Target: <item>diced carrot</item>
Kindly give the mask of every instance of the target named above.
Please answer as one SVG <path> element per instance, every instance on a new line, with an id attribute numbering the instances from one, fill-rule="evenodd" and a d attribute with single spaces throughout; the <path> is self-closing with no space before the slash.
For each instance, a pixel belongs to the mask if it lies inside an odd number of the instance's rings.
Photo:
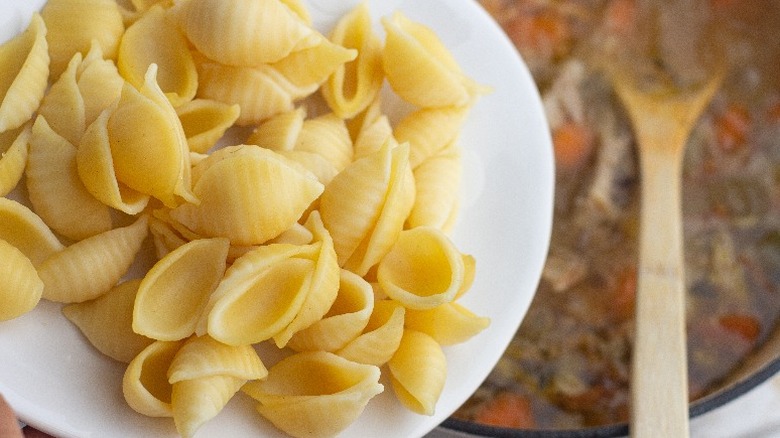
<path id="1" fill-rule="evenodd" d="M 521 52 L 526 53 L 530 52 L 539 55 L 550 57 L 557 57 L 564 56 L 570 49 L 572 35 L 569 23 L 564 16 L 551 10 L 546 9 L 541 11 L 525 12 L 507 25 L 507 33 Z"/>
<path id="2" fill-rule="evenodd" d="M 635 307 L 637 280 L 637 271 L 635 266 L 628 266 L 621 271 L 618 275 L 615 286 L 609 301 L 609 305 L 613 315 L 619 320 L 628 320 L 633 316 Z"/>
<path id="3" fill-rule="evenodd" d="M 535 422 L 530 401 L 526 396 L 520 394 L 509 392 L 501 392 L 492 399 L 485 403 L 474 417 L 475 422 L 487 425 L 493 426 L 513 428 L 531 428 L 535 427 Z"/>
<path id="4" fill-rule="evenodd" d="M 759 320 L 755 316 L 744 314 L 727 314 L 719 317 L 719 324 L 730 331 L 740 335 L 747 340 L 752 343 L 756 341 L 760 333 L 761 327 Z"/>
<path id="5" fill-rule="evenodd" d="M 573 170 L 578 168 L 585 164 L 594 148 L 594 135 L 591 129 L 587 126 L 578 122 L 568 121 L 553 130 L 552 137 L 556 164 L 559 169 L 566 170 Z"/>
<path id="6" fill-rule="evenodd" d="M 612 0 L 607 6 L 605 13 L 606 25 L 607 29 L 616 34 L 623 35 L 629 34 L 636 21 L 637 6 L 635 0 Z"/>
<path id="7" fill-rule="evenodd" d="M 748 109 L 743 105 L 734 103 L 727 106 L 725 110 L 716 116 L 715 121 L 716 137 L 719 145 L 724 152 L 735 152 L 745 147 L 747 143 L 748 134 L 751 127 L 751 118 Z"/>

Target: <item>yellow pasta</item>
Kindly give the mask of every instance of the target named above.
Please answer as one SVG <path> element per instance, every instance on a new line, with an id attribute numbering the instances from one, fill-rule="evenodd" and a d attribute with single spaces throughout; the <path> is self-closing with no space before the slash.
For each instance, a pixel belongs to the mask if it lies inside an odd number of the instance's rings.
<path id="1" fill-rule="evenodd" d="M 281 360 L 269 369 L 268 379 L 250 382 L 243 390 L 258 401 L 257 410 L 278 428 L 295 437 L 328 437 L 336 435 L 348 426 L 361 414 L 369 400 L 384 390 L 383 385 L 379 383 L 380 369 L 375 366 L 352 362 L 331 353 L 319 351 L 298 353 Z"/>
<path id="2" fill-rule="evenodd" d="M 388 363 L 392 386 L 400 402 L 409 409 L 422 415 L 433 415 L 436 403 L 443 389 L 446 378 L 447 369 L 446 358 L 440 345 L 429 335 L 414 330 L 406 329 L 398 349 Z"/>
<path id="3" fill-rule="evenodd" d="M 188 339 L 174 356 L 167 373 L 169 382 L 172 386 L 171 406 L 174 420 L 177 430 L 182 437 L 192 437 L 203 424 L 218 414 L 231 398 L 248 381 L 266 378 L 268 372 L 253 348 L 249 345 L 231 346 L 223 344 L 207 336 L 202 336 Z"/>
<path id="4" fill-rule="evenodd" d="M 298 107 L 292 110 L 277 114 L 267 119 L 254 129 L 250 136 L 247 139 L 247 143 L 263 147 L 277 151 L 290 151 L 294 149 L 296 145 L 304 124 L 306 116 L 306 111 L 304 107 Z"/>
<path id="5" fill-rule="evenodd" d="M 47 29 L 40 15 L 36 13 L 25 31 L 0 46 L 0 133 L 18 128 L 30 119 L 42 100 L 47 86 L 47 80 L 49 73 L 49 61 L 48 48 L 46 39 Z"/>
<path id="6" fill-rule="evenodd" d="M 176 24 L 166 17 L 166 11 L 161 5 L 155 5 L 141 15 L 124 33 L 118 48 L 117 63 L 118 70 L 125 79 L 137 88 L 143 88 L 148 67 L 155 63 L 158 67 L 157 80 L 161 89 L 175 108 L 193 99 L 198 87 L 196 66 L 189 49 L 187 40 L 181 33 Z"/>
<path id="7" fill-rule="evenodd" d="M 430 157 L 436 155 L 449 148 L 457 140 L 462 126 L 468 114 L 468 107 L 447 107 L 445 108 L 427 108 L 419 109 L 408 114 L 395 126 L 393 134 L 399 142 L 408 142 L 410 146 L 410 163 L 414 169 Z"/>
<path id="8" fill-rule="evenodd" d="M 464 342 L 488 327 L 490 320 L 486 317 L 479 317 L 465 307 L 455 302 L 446 303 L 429 310 L 422 310 L 406 309 L 405 327 L 430 335 L 438 344 L 446 346 Z"/>
<path id="9" fill-rule="evenodd" d="M 375 153 L 354 162 L 335 177 L 325 189 L 320 200 L 320 208 L 324 224 L 331 232 L 339 259 L 339 265 L 360 275 L 365 275 L 389 250 L 403 227 L 403 223 L 411 210 L 414 200 L 414 181 L 408 162 L 408 145 L 402 145 L 391 149 L 387 146 Z"/>
<path id="10" fill-rule="evenodd" d="M 23 126 L 25 127 L 0 133 L 0 197 L 5 196 L 11 192 L 17 185 L 23 176 L 29 152 L 29 146 L 28 142 L 31 134 L 31 130 L 29 125 Z"/>
<path id="11" fill-rule="evenodd" d="M 173 417 L 173 411 L 171 403 L 172 399 L 172 385 L 168 380 L 167 374 L 176 354 L 185 341 L 154 341 L 130 361 L 123 376 L 122 389 L 125 400 L 132 409 L 144 415 L 154 417 Z"/>
<path id="12" fill-rule="evenodd" d="M 66 69 L 52 85 L 44 97 L 38 110 L 38 114 L 46 119 L 48 125 L 59 135 L 73 145 L 77 145 L 86 128 L 85 109 L 85 104 L 79 89 L 77 79 L 78 69 L 82 62 L 82 53 L 76 53 L 70 61 Z M 68 108 L 67 112 L 62 111 L 62 108 Z"/>
<path id="13" fill-rule="evenodd" d="M 379 366 L 384 365 L 391 358 L 398 348 L 403 334 L 406 309 L 399 303 L 394 300 L 375 300 L 372 313 L 366 326 L 361 334 L 335 353 L 352 361 Z"/>
<path id="14" fill-rule="evenodd" d="M 111 59 L 115 57 L 120 38 L 125 28 L 120 10 L 115 0 L 48 0 L 41 11 L 41 15 L 46 24 L 48 31 L 47 37 L 49 53 L 51 57 L 51 76 L 56 79 L 66 67 L 73 55 L 78 52 L 85 55 L 89 50 L 93 40 L 97 41 L 106 57 Z"/>
<path id="15" fill-rule="evenodd" d="M 366 120 L 357 134 L 354 144 L 355 159 L 369 155 L 376 152 L 382 148 L 387 146 L 392 148 L 398 146 L 399 143 L 393 135 L 393 129 L 387 115 L 381 115 L 372 121 Z"/>
<path id="16" fill-rule="evenodd" d="M 380 90 L 384 77 L 382 69 L 382 44 L 379 38 L 372 30 L 370 14 L 366 3 L 362 3 L 352 11 L 341 18 L 329 36 L 334 43 L 359 51 L 356 59 L 338 67 L 321 89 L 323 96 L 334 113 L 345 119 L 351 118 L 361 112 L 373 102 Z"/>
<path id="17" fill-rule="evenodd" d="M 0 240 L 6 241 L 21 251 L 37 267 L 46 259 L 65 248 L 56 236 L 40 217 L 27 207 L 16 201 L 0 196 Z"/>
<path id="18" fill-rule="evenodd" d="M 64 236 L 74 240 L 80 240 L 109 230 L 112 226 L 112 220 L 109 208 L 93 197 L 85 188 L 78 175 L 76 160 L 77 148 L 60 136 L 50 127 L 43 116 L 38 116 L 32 129 L 29 156 L 26 172 L 26 179 L 29 198 L 36 213 L 54 230 Z"/>
<path id="19" fill-rule="evenodd" d="M 42 297 L 43 283 L 30 259 L 19 250 L 4 240 L 0 239 L 0 279 L 0 300 L 3 304 L 0 308 L 0 321 L 6 321 L 21 316 L 34 308 Z"/>
<path id="20" fill-rule="evenodd" d="M 184 0 L 176 3 L 175 10 L 176 19 L 190 41 L 201 53 L 222 64 L 236 66 L 255 66 L 280 60 L 295 50 L 299 50 L 317 43 L 318 39 L 315 31 L 295 13 L 278 0 L 240 0 L 229 2 L 218 0 Z"/>
<path id="21" fill-rule="evenodd" d="M 380 262 L 377 271 L 377 279 L 383 290 L 390 297 L 413 309 L 429 309 L 454 300 L 465 282 L 466 274 L 463 256 L 444 233 L 434 227 L 418 227 L 403 231 L 389 252 Z"/>
<path id="22" fill-rule="evenodd" d="M 416 193 L 414 206 L 406 222 L 408 228 L 414 228 L 420 226 L 431 226 L 439 229 L 447 233 L 451 231 L 454 226 L 459 208 L 460 195 L 459 191 L 462 171 L 462 167 L 460 149 L 454 144 L 446 150 L 427 159 L 414 169 L 414 173 Z"/>
<path id="23" fill-rule="evenodd" d="M 337 297 L 328 311 L 321 320 L 298 332 L 291 338 L 288 346 L 297 351 L 336 351 L 361 334 L 367 324 L 373 310 L 374 298 L 371 286 L 361 277 L 346 270 L 341 270 L 340 281 Z"/>
<path id="24" fill-rule="evenodd" d="M 332 113 L 328 113 L 317 117 L 305 120 L 293 150 L 316 153 L 322 156 L 332 163 L 336 171 L 341 171 L 352 162 L 353 154 L 353 146 L 345 122 Z"/>
<path id="25" fill-rule="evenodd" d="M 51 301 L 68 303 L 85 301 L 96 298 L 111 289 L 128 270 L 147 235 L 147 216 L 142 216 L 131 225 L 113 229 L 77 242 L 51 255 L 38 266 L 38 272 L 45 285 L 43 297 Z"/>
<path id="26" fill-rule="evenodd" d="M 469 106 L 477 95 L 485 92 L 478 84 L 464 74 L 447 48 L 430 28 L 410 20 L 400 12 L 396 12 L 392 17 L 383 17 L 382 23 L 386 33 L 386 38 L 382 56 L 383 66 L 387 80 L 395 92 L 406 101 L 421 107 Z"/>
<path id="27" fill-rule="evenodd" d="M 77 83 L 84 102 L 84 116 L 85 126 L 92 124 L 104 110 L 109 107 L 120 97 L 125 81 L 120 75 L 116 66 L 112 60 L 104 58 L 103 48 L 94 40 L 89 51 L 83 59 L 78 69 L 77 76 Z"/>
<path id="28" fill-rule="evenodd" d="M 272 151 L 249 145 L 240 145 L 220 149 L 195 166 L 194 194 L 200 200 L 199 204 L 183 204 L 170 212 L 171 217 L 203 237 L 228 237 L 233 244 L 244 245 L 260 244 L 279 235 L 297 221 L 312 201 L 319 196 L 324 188 L 314 175 Z"/>
<path id="29" fill-rule="evenodd" d="M 155 340 L 133 332 L 132 325 L 133 306 L 141 279 L 136 279 L 123 282 L 115 286 L 105 294 L 92 300 L 79 303 L 68 304 L 62 308 L 63 315 L 78 327 L 82 333 L 97 350 L 109 357 L 120 362 L 128 363 Z"/>
<path id="30" fill-rule="evenodd" d="M 183 245 L 168 254 L 156 263 L 145 276 L 139 288 L 133 310 L 133 328 L 135 332 L 154 339 L 169 341 L 183 339 L 193 334 L 210 295 L 217 286 L 225 271 L 229 242 L 226 238 L 194 240 Z"/>
<path id="31" fill-rule="evenodd" d="M 353 49 L 349 49 L 334 43 L 325 37 L 319 36 L 317 44 L 310 47 L 295 51 L 278 61 L 271 64 L 274 69 L 280 73 L 292 84 L 300 90 L 310 90 L 307 94 L 312 94 L 336 71 L 346 63 L 356 59 L 357 51 Z"/>
<path id="32" fill-rule="evenodd" d="M 177 107 L 176 111 L 187 139 L 190 152 L 205 153 L 214 146 L 225 133 L 236 121 L 240 114 L 240 108 L 237 104 L 231 105 L 207 99 L 194 99 Z"/>

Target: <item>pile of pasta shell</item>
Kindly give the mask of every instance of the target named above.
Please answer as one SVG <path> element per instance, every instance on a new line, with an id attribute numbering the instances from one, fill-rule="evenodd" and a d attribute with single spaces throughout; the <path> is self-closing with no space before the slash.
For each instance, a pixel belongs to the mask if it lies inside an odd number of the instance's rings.
<path id="1" fill-rule="evenodd" d="M 179 434 L 190 438 L 237 394 L 257 400 L 257 412 L 281 430 L 295 437 L 334 436 L 351 424 L 389 381 L 400 403 L 418 414 L 432 415 L 446 378 L 446 360 L 442 347 L 466 341 L 490 323 L 457 302 L 475 278 L 475 258 L 459 251 L 449 236 L 457 218 L 461 163 L 458 135 L 471 107 L 485 88 L 466 76 L 434 32 L 399 12 L 380 19 L 385 38 L 381 38 L 365 3 L 345 14 L 327 36 L 316 30 L 301 0 L 132 0 L 130 9 L 110 0 L 49 0 L 24 32 L 0 46 L 0 320 L 10 320 L 32 310 L 41 299 L 63 303 L 62 312 L 102 354 L 128 365 L 121 384 L 127 404 L 145 416 L 172 417 Z M 140 277 L 127 275 L 148 238 L 157 255 Z M 393 123 L 382 109 L 388 94 L 407 103 L 410 109 Z M 257 345 L 275 345 L 285 358 L 266 368 Z"/>

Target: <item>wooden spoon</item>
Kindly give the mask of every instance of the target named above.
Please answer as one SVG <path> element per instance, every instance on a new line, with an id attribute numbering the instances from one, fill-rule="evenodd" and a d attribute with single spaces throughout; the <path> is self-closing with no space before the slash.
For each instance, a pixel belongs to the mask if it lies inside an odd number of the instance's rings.
<path id="1" fill-rule="evenodd" d="M 631 380 L 632 394 L 631 435 L 637 437 L 688 437 L 688 403 L 685 294 L 681 199 L 681 170 L 685 146 L 692 128 L 722 82 L 723 69 L 717 69 L 715 74 L 698 86 L 684 89 L 668 86 L 648 91 L 641 88 L 631 74 L 619 71 L 611 75 L 614 88 L 628 112 L 634 129 L 639 151 L 641 180 L 641 201 L 638 278 L 636 302 L 636 321 Z"/>

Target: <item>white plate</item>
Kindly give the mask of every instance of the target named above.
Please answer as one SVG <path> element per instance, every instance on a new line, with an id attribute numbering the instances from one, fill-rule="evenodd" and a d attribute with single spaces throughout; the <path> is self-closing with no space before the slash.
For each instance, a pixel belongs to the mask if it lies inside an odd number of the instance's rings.
<path id="1" fill-rule="evenodd" d="M 342 437 L 421 437 L 445 419 L 474 392 L 499 359 L 526 312 L 539 280 L 551 233 L 553 188 L 553 164 L 551 143 L 538 92 L 527 69 L 502 31 L 476 2 L 441 0 L 370 0 L 370 8 L 375 19 L 399 9 L 412 19 L 434 28 L 468 74 L 481 83 L 493 87 L 493 93 L 479 99 L 469 116 L 460 141 L 466 152 L 462 211 L 453 238 L 460 249 L 477 257 L 477 275 L 473 288 L 462 300 L 475 313 L 492 318 L 490 327 L 469 342 L 445 349 L 448 360 L 448 379 L 433 417 L 412 414 L 397 403 L 389 384 L 383 394 L 371 400 L 361 418 L 344 432 Z M 0 390 L 24 421 L 60 437 L 176 437 L 172 420 L 148 418 L 134 412 L 125 404 L 121 390 L 122 365 L 101 356 L 59 312 L 59 305 L 43 302 L 33 311 L 12 321 L 0 323 Z M 251 401 L 237 395 L 219 416 L 204 425 L 197 435 L 202 437 L 284 436 L 254 412 Z M 41 7 L 45 0 L 3 0 L 0 4 L 0 41 L 24 29 L 33 10 Z M 309 0 L 310 11 L 319 29 L 326 30 L 359 0 Z"/>

